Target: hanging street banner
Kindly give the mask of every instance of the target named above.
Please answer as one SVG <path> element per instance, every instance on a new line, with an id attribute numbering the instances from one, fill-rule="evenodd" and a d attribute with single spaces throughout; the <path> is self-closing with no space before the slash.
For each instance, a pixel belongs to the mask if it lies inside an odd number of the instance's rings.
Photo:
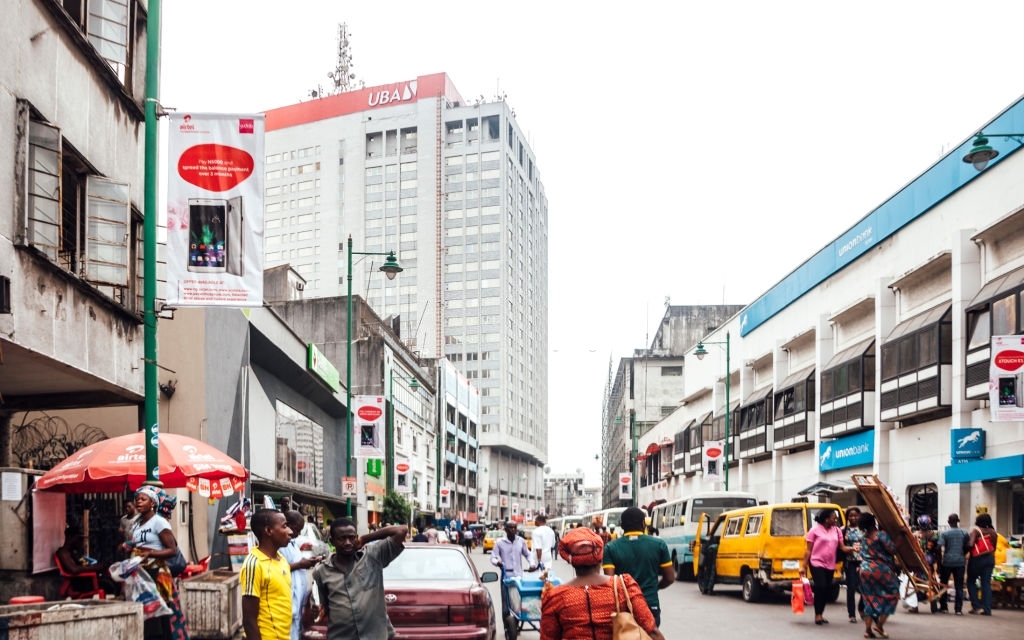
<path id="1" fill-rule="evenodd" d="M 407 494 L 412 492 L 411 481 L 411 465 L 406 461 L 400 461 L 395 464 L 394 472 L 395 474 L 395 481 L 394 485 L 396 493 L 405 493 Z"/>
<path id="2" fill-rule="evenodd" d="M 169 306 L 259 307 L 263 305 L 264 116 L 260 114 L 192 114 L 179 112 L 170 114 L 168 139 L 167 244 L 167 276 L 166 301 Z"/>
<path id="3" fill-rule="evenodd" d="M 618 496 L 620 500 L 628 500 L 632 498 L 632 474 L 629 472 L 619 472 L 619 494 Z"/>
<path id="4" fill-rule="evenodd" d="M 991 337 L 989 395 L 992 422 L 1024 420 L 1024 336 L 995 336 Z"/>
<path id="5" fill-rule="evenodd" d="M 385 404 L 383 396 L 360 395 L 352 397 L 354 418 L 353 429 L 353 441 L 357 443 L 356 456 L 360 458 L 381 458 L 385 456 L 383 435 L 384 431 Z"/>
<path id="6" fill-rule="evenodd" d="M 702 460 L 703 478 L 705 482 L 713 483 L 725 481 L 722 474 L 724 463 L 724 441 L 707 441 L 703 443 L 702 456 Z"/>

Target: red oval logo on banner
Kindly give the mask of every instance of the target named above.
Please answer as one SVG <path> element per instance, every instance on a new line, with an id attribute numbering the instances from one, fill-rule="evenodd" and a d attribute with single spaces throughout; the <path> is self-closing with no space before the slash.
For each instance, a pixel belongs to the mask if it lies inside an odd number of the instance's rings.
<path id="1" fill-rule="evenodd" d="M 405 463 L 398 463 L 396 466 L 396 470 L 400 473 L 404 473 L 408 471 L 410 469 L 410 465 L 409 465 Z"/>
<path id="2" fill-rule="evenodd" d="M 440 495 L 445 496 L 449 495 L 451 489 L 443 488 L 441 489 L 440 490 Z"/>
<path id="3" fill-rule="evenodd" d="M 216 192 L 226 191 L 236 186 L 251 176 L 254 169 L 254 158 L 244 150 L 224 145 L 214 144 L 202 144 L 191 147 L 183 152 L 178 160 L 177 169 L 180 176 L 187 182 L 203 189 Z"/>
<path id="4" fill-rule="evenodd" d="M 715 447 L 707 449 L 706 455 L 710 458 L 716 458 L 722 455 L 722 450 Z"/>
<path id="5" fill-rule="evenodd" d="M 1024 352 L 1013 350 L 1004 350 L 996 354 L 994 360 L 995 367 L 1007 371 L 1015 371 L 1024 365 Z"/>
<path id="6" fill-rule="evenodd" d="M 357 412 L 357 415 L 364 420 L 371 421 L 377 420 L 383 413 L 381 408 L 371 405 L 367 405 L 359 408 Z"/>

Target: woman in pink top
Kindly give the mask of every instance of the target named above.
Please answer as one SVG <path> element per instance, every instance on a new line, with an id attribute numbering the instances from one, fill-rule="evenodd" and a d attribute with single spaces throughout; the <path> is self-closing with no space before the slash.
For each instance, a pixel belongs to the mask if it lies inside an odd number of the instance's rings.
<path id="1" fill-rule="evenodd" d="M 815 620 L 816 625 L 828 624 L 828 620 L 824 619 L 823 615 L 827 601 L 831 599 L 834 572 L 836 567 L 838 552 L 850 553 L 854 550 L 844 544 L 842 530 L 838 525 L 839 517 L 836 509 L 822 509 L 814 517 L 816 523 L 806 535 L 806 550 L 800 575 L 805 576 L 809 574 L 812 582 L 814 598 Z"/>

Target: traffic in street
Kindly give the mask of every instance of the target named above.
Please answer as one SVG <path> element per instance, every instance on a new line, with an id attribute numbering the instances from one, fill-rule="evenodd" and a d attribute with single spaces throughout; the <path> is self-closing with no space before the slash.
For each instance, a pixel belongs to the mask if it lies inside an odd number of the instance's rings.
<path id="1" fill-rule="evenodd" d="M 716 586 L 712 595 L 700 595 L 695 582 L 679 581 L 659 593 L 662 610 L 661 629 L 668 639 L 717 632 L 731 637 L 735 634 L 756 632 L 759 637 L 821 640 L 823 634 L 838 638 L 862 638 L 863 625 L 849 623 L 846 616 L 844 591 L 837 602 L 828 606 L 824 615 L 831 622 L 827 630 L 815 625 L 812 610 L 798 616 L 792 612 L 788 593 L 783 595 L 766 594 L 762 602 L 750 603 L 742 601 L 740 586 Z M 967 616 L 956 617 L 951 614 L 931 614 L 923 604 L 919 614 L 907 613 L 901 609 L 887 623 L 886 630 L 892 639 L 913 639 L 943 636 L 961 637 L 983 637 L 987 640 L 1015 640 L 1021 637 L 1021 627 L 1024 623 L 1024 610 L 995 608 L 991 617 Z M 470 556 L 480 572 L 498 570 L 490 564 L 490 556 L 477 547 Z M 486 583 L 495 604 L 500 640 L 501 634 L 499 582 Z M 556 559 L 553 572 L 565 582 L 573 577 L 572 568 L 561 559 Z M 527 625 L 521 632 L 520 638 L 535 640 L 541 635 Z"/>

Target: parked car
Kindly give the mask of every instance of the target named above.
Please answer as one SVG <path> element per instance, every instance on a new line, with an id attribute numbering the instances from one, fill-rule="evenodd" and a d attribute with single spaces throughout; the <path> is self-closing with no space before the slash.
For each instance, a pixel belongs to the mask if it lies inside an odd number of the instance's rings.
<path id="1" fill-rule="evenodd" d="M 307 522 L 300 533 L 296 540 L 304 558 L 308 558 L 320 556 L 327 557 L 331 552 L 329 544 L 324 539 L 320 530 L 313 522 Z"/>
<path id="2" fill-rule="evenodd" d="M 484 583 L 498 581 L 498 573 L 494 571 L 478 572 L 461 546 L 453 545 L 433 545 L 425 543 L 406 543 L 404 552 L 383 571 L 387 612 L 398 638 L 405 640 L 495 640 L 497 630 L 494 608 L 490 594 Z"/>

